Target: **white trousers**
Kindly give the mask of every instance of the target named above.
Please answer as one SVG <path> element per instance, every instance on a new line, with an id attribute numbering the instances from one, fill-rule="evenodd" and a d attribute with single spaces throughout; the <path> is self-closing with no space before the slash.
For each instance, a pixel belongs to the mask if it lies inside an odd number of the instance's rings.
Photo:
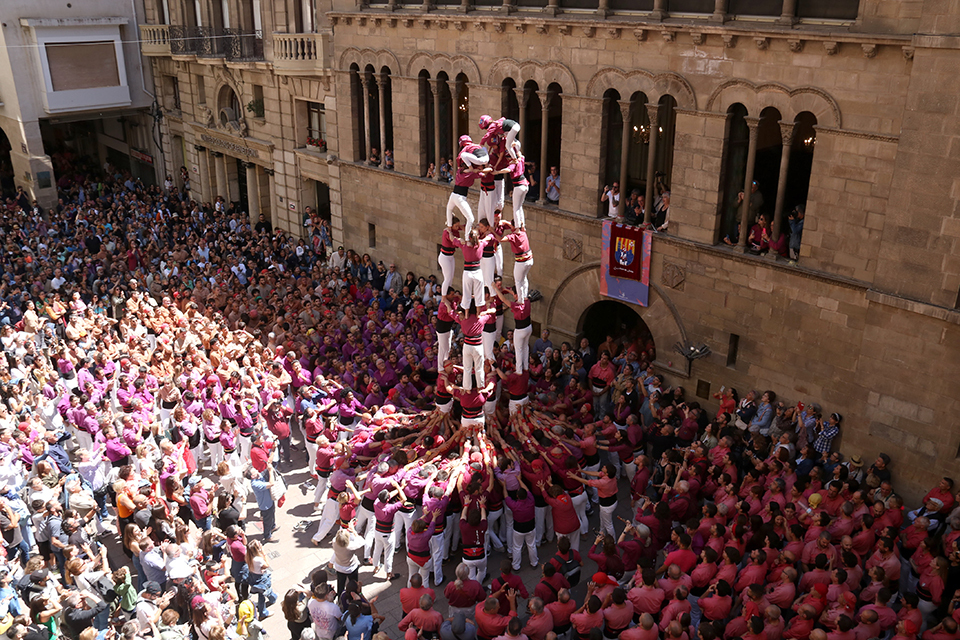
<path id="1" fill-rule="evenodd" d="M 565 537 L 570 541 L 571 549 L 575 551 L 579 552 L 580 540 L 581 535 L 580 530 L 576 530 L 571 533 L 565 534 L 557 534 L 558 539 L 561 537 Z"/>
<path id="2" fill-rule="evenodd" d="M 512 201 L 514 215 L 512 223 L 514 227 L 521 228 L 525 227 L 525 218 L 523 209 L 523 205 L 526 196 L 529 190 L 529 185 L 518 185 L 513 188 L 512 195 Z"/>
<path id="3" fill-rule="evenodd" d="M 463 563 L 467 566 L 469 573 L 468 578 L 480 582 L 482 582 L 487 572 L 487 560 L 485 556 L 483 559 L 470 559 L 464 558 Z"/>
<path id="4" fill-rule="evenodd" d="M 616 540 L 616 535 L 613 524 L 613 519 L 617 506 L 616 502 L 612 505 L 608 506 L 600 506 L 600 529 L 611 536 Z"/>
<path id="5" fill-rule="evenodd" d="M 429 586 L 431 569 L 433 569 L 433 561 L 427 561 L 422 567 L 408 556 L 406 558 L 408 573 L 408 588 L 410 585 L 410 579 L 414 574 L 419 573 L 422 579 L 423 586 L 425 587 Z"/>
<path id="6" fill-rule="evenodd" d="M 326 496 L 329 479 L 329 472 L 325 478 L 322 474 L 318 476 L 317 484 L 314 491 L 314 504 L 319 506 Z"/>
<path id="7" fill-rule="evenodd" d="M 419 517 L 422 512 L 421 508 L 416 508 L 410 512 L 398 511 L 395 517 L 394 522 L 395 539 L 397 542 L 397 548 L 400 548 L 401 541 L 406 547 L 405 538 L 405 532 L 409 531 L 413 521 Z"/>
<path id="8" fill-rule="evenodd" d="M 450 529 L 446 528 L 444 532 L 432 536 L 430 540 L 430 549 L 434 574 L 434 584 L 438 585 L 442 584 L 443 580 L 442 564 L 445 556 L 445 550 L 447 547 L 447 535 Z M 423 586 L 427 586 L 426 579 Z"/>
<path id="9" fill-rule="evenodd" d="M 485 331 L 482 332 L 482 343 L 483 355 L 486 360 L 494 360 L 494 347 L 497 337 L 497 333 L 494 331 Z"/>
<path id="10" fill-rule="evenodd" d="M 485 387 L 484 360 L 483 345 L 463 344 L 463 388 L 469 391 L 473 388 L 472 373 L 476 378 L 477 383 L 480 388 Z"/>
<path id="11" fill-rule="evenodd" d="M 461 302 L 461 307 L 465 310 L 469 309 L 471 300 L 475 303 L 478 310 L 485 304 L 484 282 L 481 268 L 470 270 L 464 269 L 462 277 L 462 290 L 463 296 Z"/>
<path id="12" fill-rule="evenodd" d="M 488 513 L 488 526 L 486 542 L 487 550 L 489 554 L 489 548 L 491 544 L 499 551 L 503 550 L 506 546 L 505 542 L 500 539 L 496 534 L 496 524 L 503 515 L 505 510 L 502 506 L 501 508 L 493 512 Z"/>
<path id="13" fill-rule="evenodd" d="M 454 279 L 456 268 L 455 259 L 455 255 L 446 255 L 441 252 L 438 256 L 438 263 L 440 267 L 442 275 L 441 291 L 441 295 L 446 296 Z"/>
<path id="14" fill-rule="evenodd" d="M 588 495 L 586 491 L 584 491 L 579 494 L 571 497 L 571 502 L 574 507 L 581 525 L 580 530 L 580 535 L 586 535 L 588 531 L 588 520 L 586 514 L 588 503 Z"/>
<path id="15" fill-rule="evenodd" d="M 396 548 L 396 544 L 394 532 L 386 533 L 382 533 L 378 531 L 374 531 L 374 540 L 372 562 L 375 567 L 383 565 L 387 574 L 393 573 L 393 565 Z"/>
<path id="16" fill-rule="evenodd" d="M 552 542 L 555 534 L 552 513 L 552 509 L 549 505 L 545 507 L 535 507 L 535 540 L 539 543 L 545 537 L 548 542 Z"/>
<path id="17" fill-rule="evenodd" d="M 450 331 L 440 332 L 437 333 L 438 345 L 438 371 L 442 371 L 444 364 L 449 357 L 451 349 L 452 337 L 453 334 L 452 329 Z"/>
<path id="18" fill-rule="evenodd" d="M 512 415 L 520 411 L 522 407 L 528 404 L 530 399 L 525 398 L 522 400 L 516 401 L 511 399 L 509 402 L 509 414 Z"/>
<path id="19" fill-rule="evenodd" d="M 519 262 L 515 261 L 514 266 L 514 279 L 517 289 L 518 299 L 522 300 L 526 299 L 529 293 L 529 288 L 528 275 L 534 263 L 533 257 L 525 262 Z"/>
<path id="20" fill-rule="evenodd" d="M 312 538 L 313 542 L 318 543 L 322 541 L 329 533 L 337 523 L 339 516 L 339 503 L 334 499 L 328 499 L 324 504 L 317 532 Z"/>
<path id="21" fill-rule="evenodd" d="M 535 537 L 536 535 L 535 531 L 522 533 L 514 530 L 512 544 L 513 556 L 512 554 L 513 569 L 516 573 L 521 567 L 521 558 L 523 547 L 526 546 L 528 551 L 530 566 L 535 569 L 538 565 L 538 557 Z"/>
<path id="22" fill-rule="evenodd" d="M 357 516 L 355 528 L 356 532 L 364 537 L 365 543 L 364 550 L 366 558 L 370 555 L 373 543 L 373 534 L 376 522 L 374 512 L 361 506 L 357 510 Z"/>
<path id="23" fill-rule="evenodd" d="M 515 370 L 518 375 L 529 367 L 529 340 L 532 334 L 532 323 L 523 329 L 514 329 L 514 347 L 516 358 L 516 363 Z"/>
<path id="24" fill-rule="evenodd" d="M 496 264 L 495 255 L 488 258 L 481 258 L 480 265 L 481 274 L 484 285 L 492 295 L 493 290 L 492 286 L 494 278 L 496 274 Z"/>
<path id="25" fill-rule="evenodd" d="M 496 198 L 495 191 L 484 191 L 481 187 L 478 206 L 478 218 L 482 220 L 486 220 L 491 226 L 495 226 L 495 212 L 497 203 Z"/>
<path id="26" fill-rule="evenodd" d="M 472 210 L 466 197 L 453 192 L 449 195 L 446 211 L 446 222 L 448 227 L 452 225 L 454 209 L 459 209 L 465 220 L 464 237 L 467 237 L 472 229 L 475 219 Z"/>
<path id="27" fill-rule="evenodd" d="M 519 123 L 516 123 L 510 130 L 505 132 L 506 137 L 505 142 L 506 148 L 512 159 L 517 160 L 517 150 L 513 149 L 515 140 L 516 141 L 521 128 Z"/>

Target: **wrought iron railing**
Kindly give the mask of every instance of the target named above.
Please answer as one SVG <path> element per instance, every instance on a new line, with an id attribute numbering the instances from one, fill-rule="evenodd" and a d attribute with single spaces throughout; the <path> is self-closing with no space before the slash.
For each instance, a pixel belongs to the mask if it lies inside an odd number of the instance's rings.
<path id="1" fill-rule="evenodd" d="M 169 29 L 171 55 L 195 55 L 201 57 L 219 57 L 237 61 L 262 60 L 264 56 L 262 35 L 260 31 L 247 33 L 235 28 L 224 28 L 220 29 L 204 26 L 183 26 L 171 25 Z"/>

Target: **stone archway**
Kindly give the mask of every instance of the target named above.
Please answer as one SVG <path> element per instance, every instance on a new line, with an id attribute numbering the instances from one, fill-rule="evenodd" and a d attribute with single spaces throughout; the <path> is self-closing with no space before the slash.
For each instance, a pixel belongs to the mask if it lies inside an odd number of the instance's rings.
<path id="1" fill-rule="evenodd" d="M 552 333 L 554 344 L 561 340 L 575 341 L 583 334 L 582 322 L 587 309 L 597 302 L 611 299 L 600 295 L 600 263 L 593 263 L 576 270 L 565 278 L 552 297 L 547 311 L 546 326 Z M 648 307 L 623 303 L 638 314 L 650 331 L 657 349 L 657 359 L 653 364 L 658 368 L 683 377 L 689 377 L 689 364 L 672 349 L 675 342 L 686 342 L 686 332 L 676 308 L 659 286 L 651 281 Z"/>

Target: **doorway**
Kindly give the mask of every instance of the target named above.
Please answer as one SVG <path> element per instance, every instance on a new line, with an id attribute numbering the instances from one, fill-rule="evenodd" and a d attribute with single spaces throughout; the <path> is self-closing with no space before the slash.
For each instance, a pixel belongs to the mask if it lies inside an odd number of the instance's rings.
<path id="1" fill-rule="evenodd" d="M 579 337 L 587 339 L 594 350 L 610 339 L 617 345 L 614 356 L 627 350 L 633 350 L 644 356 L 639 359 L 653 362 L 656 358 L 656 348 L 652 334 L 644 321 L 634 309 L 623 303 L 612 300 L 601 300 L 591 305 L 584 311 L 580 321 Z"/>

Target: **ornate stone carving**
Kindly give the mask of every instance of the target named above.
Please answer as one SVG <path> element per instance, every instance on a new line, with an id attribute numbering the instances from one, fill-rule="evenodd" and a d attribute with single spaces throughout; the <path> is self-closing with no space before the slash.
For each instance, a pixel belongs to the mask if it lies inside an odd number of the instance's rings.
<path id="1" fill-rule="evenodd" d="M 474 23 L 475 31 L 485 31 L 485 22 L 479 21 Z M 498 32 L 502 32 L 502 23 L 495 23 L 495 30 L 499 25 L 500 29 Z"/>
<path id="2" fill-rule="evenodd" d="M 781 84 L 768 82 L 756 85 L 745 79 L 733 79 L 722 83 L 715 89 L 706 102 L 706 111 L 725 111 L 730 101 L 743 103 L 745 99 L 740 89 L 745 88 L 756 96 L 756 102 L 746 100 L 745 105 L 750 112 L 759 111 L 763 107 L 757 108 L 760 103 L 765 105 L 776 104 L 771 98 L 761 98 L 761 93 L 772 92 L 784 94 L 791 104 L 798 97 L 803 104 L 795 104 L 789 108 L 785 105 L 780 106 L 781 114 L 785 114 L 793 110 L 794 114 L 800 111 L 809 110 L 817 116 L 818 121 L 826 126 L 841 126 L 841 115 L 838 103 L 830 94 L 816 87 L 805 86 L 791 89 Z M 726 100 L 722 100 L 722 94 L 730 89 L 737 97 Z M 817 98 L 812 106 L 805 97 L 800 98 L 805 94 L 809 94 Z"/>
<path id="3" fill-rule="evenodd" d="M 803 47 L 803 41 L 799 39 L 788 39 L 788 46 L 791 52 L 798 53 L 802 51 Z"/>
<path id="4" fill-rule="evenodd" d="M 871 59 L 875 57 L 877 53 L 878 49 L 878 45 L 871 43 L 866 43 L 861 45 L 863 54 L 866 58 Z"/>
<path id="5" fill-rule="evenodd" d="M 685 279 L 685 273 L 683 268 L 676 264 L 668 262 L 664 262 L 663 271 L 661 277 L 661 282 L 666 286 L 672 289 L 682 290 Z"/>
<path id="6" fill-rule="evenodd" d="M 582 235 L 575 232 L 565 231 L 563 241 L 563 255 L 566 260 L 577 262 L 582 262 L 583 242 Z"/>
<path id="7" fill-rule="evenodd" d="M 914 59 L 915 48 L 911 46 L 903 46 L 902 49 L 902 54 L 905 60 L 909 61 Z"/>
<path id="8" fill-rule="evenodd" d="M 837 55 L 839 48 L 839 43 L 836 41 L 823 41 L 822 45 L 827 55 Z"/>
<path id="9" fill-rule="evenodd" d="M 397 26 L 399 21 L 395 18 L 389 18 L 387 21 L 388 26 L 392 28 L 398 27 Z"/>
<path id="10" fill-rule="evenodd" d="M 558 26 L 558 30 L 560 34 L 564 36 L 568 36 L 572 33 L 572 29 L 571 25 L 567 24 L 563 24 Z"/>
<path id="11" fill-rule="evenodd" d="M 676 31 L 664 30 L 660 32 L 665 43 L 671 43 L 675 42 L 676 35 Z"/>
<path id="12" fill-rule="evenodd" d="M 382 25 L 382 18 L 378 17 L 375 17 L 373 21 L 374 26 L 377 27 L 381 27 Z"/>
<path id="13" fill-rule="evenodd" d="M 634 29 L 633 34 L 635 38 L 638 42 L 642 42 L 646 40 L 646 31 L 643 29 L 636 28 L 638 29 Z"/>
<path id="14" fill-rule="evenodd" d="M 591 26 L 584 26 L 583 29 L 584 35 L 591 38 L 594 37 L 595 33 L 595 27 Z"/>
<path id="15" fill-rule="evenodd" d="M 522 23 L 517 23 L 516 22 L 515 27 L 518 33 L 524 34 L 526 31 L 526 24 Z"/>
<path id="16" fill-rule="evenodd" d="M 411 28 L 413 25 L 413 19 L 407 18 L 403 20 L 403 26 L 407 28 Z"/>
<path id="17" fill-rule="evenodd" d="M 705 39 L 705 35 L 700 32 L 691 32 L 691 40 L 695 46 L 700 46 L 704 43 Z"/>
<path id="18" fill-rule="evenodd" d="M 364 27 L 367 23 L 367 18 L 365 17 L 359 17 L 358 20 L 358 26 Z"/>
<path id="19" fill-rule="evenodd" d="M 538 35 L 544 35 L 548 34 L 549 30 L 548 26 L 545 24 L 537 24 L 535 28 Z"/>
<path id="20" fill-rule="evenodd" d="M 465 25 L 463 21 L 453 21 L 454 28 L 458 31 L 464 31 L 465 27 Z"/>
<path id="21" fill-rule="evenodd" d="M 765 37 L 756 37 L 755 42 L 758 50 L 764 50 L 768 49 L 769 45 L 769 39 Z"/>
<path id="22" fill-rule="evenodd" d="M 609 28 L 606 30 L 608 37 L 614 39 L 618 39 L 620 36 L 620 28 Z"/>
<path id="23" fill-rule="evenodd" d="M 350 26 L 353 22 L 353 18 L 349 16 L 345 16 L 347 17 L 344 17 L 344 21 L 345 25 Z"/>
<path id="24" fill-rule="evenodd" d="M 437 25 L 439 29 L 448 29 L 449 27 L 449 22 L 447 21 L 438 21 Z"/>
<path id="25" fill-rule="evenodd" d="M 735 48 L 736 44 L 736 36 L 728 33 L 723 33 L 722 38 L 724 44 L 724 48 L 730 49 Z"/>
<path id="26" fill-rule="evenodd" d="M 428 29 L 430 26 L 430 20 L 424 19 L 419 19 L 417 22 L 419 27 L 423 29 Z"/>

